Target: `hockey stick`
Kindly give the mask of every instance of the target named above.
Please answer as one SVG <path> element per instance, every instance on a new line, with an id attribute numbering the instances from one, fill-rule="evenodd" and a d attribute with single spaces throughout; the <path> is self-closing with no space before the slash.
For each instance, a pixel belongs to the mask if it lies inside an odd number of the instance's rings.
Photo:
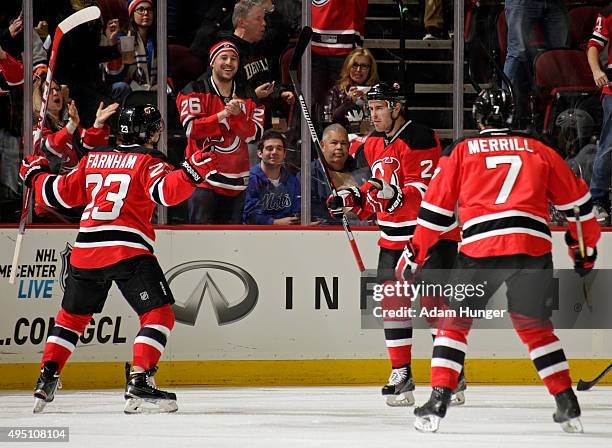
<path id="1" fill-rule="evenodd" d="M 578 381 L 577 388 L 578 391 L 586 391 L 590 389 L 594 386 L 606 375 L 611 371 L 612 371 L 612 364 L 611 364 L 603 370 L 596 378 L 591 381 L 584 381 L 581 379 Z"/>
<path id="2" fill-rule="evenodd" d="M 100 16 L 100 9 L 95 6 L 90 6 L 74 13 L 59 23 L 54 35 L 53 42 L 44 87 L 38 121 L 33 137 L 33 150 L 35 155 L 39 151 L 40 141 L 42 136 L 47 108 L 48 99 L 60 42 L 64 35 L 76 27 L 80 25 L 99 18 Z M 28 187 L 25 187 L 22 209 L 10 273 L 9 283 L 14 284 L 16 277 L 16 271 L 26 224 L 29 207 L 32 193 Z"/>
<path id="3" fill-rule="evenodd" d="M 585 259 L 586 255 L 586 250 L 584 242 L 582 226 L 580 219 L 580 210 L 578 206 L 573 207 L 574 216 L 576 223 L 576 228 L 580 252 L 583 260 Z M 585 278 L 583 278 L 583 283 L 582 281 L 584 299 L 587 306 L 590 312 L 594 311 L 593 310 L 592 303 L 590 297 Z"/>
<path id="4" fill-rule="evenodd" d="M 331 190 L 333 196 L 337 196 L 337 191 L 330 173 L 329 166 L 322 151 L 321 145 L 312 121 L 309 110 L 301 90 L 297 76 L 297 70 L 303 55 L 311 39 L 313 32 L 310 27 L 304 27 L 300 33 L 289 68 L 290 77 L 299 102 L 302 114 L 307 124 L 321 165 L 325 174 L 326 180 Z M 342 216 L 342 223 L 348 239 L 360 272 L 364 272 L 365 268 L 357 245 L 346 215 Z"/>

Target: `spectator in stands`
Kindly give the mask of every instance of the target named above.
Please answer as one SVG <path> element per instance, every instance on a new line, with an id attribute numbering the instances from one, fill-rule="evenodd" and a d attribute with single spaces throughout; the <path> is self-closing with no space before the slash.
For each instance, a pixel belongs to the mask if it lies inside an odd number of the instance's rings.
<path id="1" fill-rule="evenodd" d="M 261 0 L 242 0 L 235 4 L 232 18 L 234 29 L 233 34 L 219 34 L 222 38 L 231 42 L 238 48 L 240 60 L 240 68 L 237 78 L 238 82 L 247 82 L 254 91 L 258 100 L 264 101 L 267 107 L 280 99 L 289 104 L 293 104 L 295 97 L 291 91 L 283 88 L 272 76 L 269 62 L 264 54 L 264 47 L 274 43 L 264 41 L 266 26 L 265 16 L 266 10 Z"/>
<path id="2" fill-rule="evenodd" d="M 348 2 L 344 0 L 331 0 L 323 2 L 312 0 L 312 27 L 315 31 L 312 38 L 312 96 L 314 105 L 323 103 L 326 92 L 331 88 L 338 78 L 347 55 L 355 48 L 363 46 L 368 0 L 355 0 Z"/>
<path id="3" fill-rule="evenodd" d="M 301 195 L 300 184 L 296 176 L 289 173 L 284 166 L 286 151 L 286 138 L 280 133 L 273 130 L 267 130 L 258 143 L 257 152 L 260 162 L 251 169 L 243 214 L 243 220 L 244 224 L 291 225 L 296 225 L 300 223 L 300 199 Z"/>
<path id="4" fill-rule="evenodd" d="M 348 133 L 342 125 L 335 123 L 326 127 L 323 132 L 321 143 L 323 153 L 330 170 L 336 189 L 351 186 L 359 186 L 370 177 L 368 168 L 357 170 L 356 160 L 349 153 L 349 144 Z M 325 202 L 331 193 L 323 169 L 319 160 L 312 160 L 311 165 L 311 218 L 322 224 L 335 225 L 341 225 L 341 220 L 331 217 Z M 354 224 L 364 224 L 355 219 L 349 219 Z"/>
<path id="5" fill-rule="evenodd" d="M 129 93 L 136 90 L 153 90 L 156 86 L 157 80 L 155 7 L 152 0 L 131 0 L 128 6 L 129 22 L 127 37 L 134 39 L 133 44 L 134 48 L 133 59 L 126 62 L 125 55 L 119 77 L 123 80 L 113 84 L 113 99 L 122 102 Z"/>
<path id="6" fill-rule="evenodd" d="M 590 185 L 590 190 L 593 200 L 596 219 L 602 225 L 610 226 L 610 190 L 612 179 L 611 163 L 612 141 L 612 89 L 608 75 L 601 67 L 599 56 L 604 49 L 608 47 L 608 70 L 612 65 L 612 49 L 609 40 L 612 29 L 612 4 L 603 10 L 597 17 L 592 36 L 588 43 L 587 55 L 589 64 L 592 72 L 595 84 L 602 89 L 603 122 L 597 152 L 595 158 Z"/>
<path id="7" fill-rule="evenodd" d="M 379 82 L 377 64 L 370 50 L 363 48 L 356 48 L 346 58 L 341 71 L 340 76 L 334 87 L 328 93 L 325 109 L 331 111 L 331 122 L 342 124 L 350 133 L 359 134 L 361 122 L 367 116 L 367 103 L 364 98 L 368 88 Z"/>
<path id="8" fill-rule="evenodd" d="M 218 172 L 212 175 L 193 193 L 188 202 L 190 223 L 239 224 L 242 220 L 242 208 L 249 175 L 249 164 L 247 143 L 258 140 L 263 132 L 264 108 L 252 100 L 254 93 L 247 86 L 238 84 L 235 80 L 239 65 L 238 49 L 232 42 L 222 41 L 211 48 L 209 56 L 211 69 L 195 81 L 188 84 L 178 96 L 177 103 L 181 121 L 188 139 L 185 157 L 190 157 L 196 150 L 203 149 L 216 152 Z"/>
<path id="9" fill-rule="evenodd" d="M 42 152 L 49 161 L 52 171 L 61 174 L 69 171 L 76 167 L 80 158 L 91 148 L 107 145 L 110 129 L 106 122 L 116 111 L 119 106 L 116 102 L 106 107 L 100 103 L 93 126 L 87 129 L 83 128 L 75 102 L 68 99 L 69 94 L 67 86 L 60 86 L 56 80 L 52 80 L 47 105 L 47 111 L 40 146 Z M 33 102 L 34 124 L 38 118 L 40 111 L 44 89 L 44 82 L 46 75 L 46 70 L 39 70 L 33 85 Z"/>
<path id="10" fill-rule="evenodd" d="M 426 31 L 426 33 L 422 40 L 434 40 L 445 39 L 448 37 L 444 30 L 444 21 L 443 0 L 425 0 L 424 11 L 424 24 Z"/>
<path id="11" fill-rule="evenodd" d="M 110 89 L 104 82 L 100 65 L 105 62 L 115 59 L 121 56 L 117 45 L 101 45 L 101 38 L 103 31 L 101 20 L 95 20 L 79 26 L 63 37 L 59 49 L 54 75 L 60 83 L 70 86 L 71 95 L 79 109 L 79 114 L 83 122 L 94 123 L 98 107 L 100 102 L 111 103 Z M 44 6 L 50 15 L 46 18 L 49 24 L 49 32 L 52 37 L 57 25 L 60 21 L 91 3 L 91 1 L 73 0 L 56 0 L 47 2 Z"/>
<path id="12" fill-rule="evenodd" d="M 538 24 L 546 41 L 546 48 L 559 48 L 567 46 L 568 36 L 568 20 L 566 2 L 562 0 L 505 0 L 505 11 L 508 29 L 507 40 L 507 54 L 504 67 L 504 71 L 512 83 L 517 102 L 517 115 L 519 119 L 525 115 L 527 95 L 532 89 L 533 74 L 531 57 L 528 46 L 533 31 Z"/>
<path id="13" fill-rule="evenodd" d="M 189 9 L 182 14 L 187 17 L 181 23 L 186 22 L 194 15 L 201 18 L 201 23 L 197 30 L 190 47 L 191 52 L 202 60 L 206 67 L 209 63 L 209 50 L 214 43 L 219 41 L 219 34 L 222 32 L 229 32 L 233 29 L 232 22 L 232 14 L 236 0 L 208 0 L 205 2 L 196 1 L 197 5 L 192 5 L 195 9 Z"/>

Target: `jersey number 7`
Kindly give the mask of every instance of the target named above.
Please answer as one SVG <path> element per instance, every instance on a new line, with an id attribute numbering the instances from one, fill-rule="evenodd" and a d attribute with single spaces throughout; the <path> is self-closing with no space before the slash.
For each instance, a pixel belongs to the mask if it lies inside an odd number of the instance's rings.
<path id="1" fill-rule="evenodd" d="M 495 169 L 500 165 L 509 164 L 510 166 L 507 174 L 504 180 L 500 191 L 494 204 L 502 204 L 506 202 L 515 184 L 522 166 L 522 161 L 520 156 L 516 155 L 506 155 L 504 156 L 489 156 L 485 158 L 487 169 Z"/>

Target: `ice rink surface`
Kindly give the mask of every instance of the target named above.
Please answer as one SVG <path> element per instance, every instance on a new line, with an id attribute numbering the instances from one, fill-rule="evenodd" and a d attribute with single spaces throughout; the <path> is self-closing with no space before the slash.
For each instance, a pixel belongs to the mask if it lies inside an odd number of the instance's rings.
<path id="1" fill-rule="evenodd" d="M 357 447 L 413 448 L 514 447 L 562 448 L 567 447 L 612 447 L 612 387 L 598 387 L 591 391 L 578 393 L 583 415 L 584 434 L 566 434 L 552 420 L 555 403 L 543 387 L 488 386 L 468 386 L 465 406 L 451 408 L 436 434 L 422 434 L 414 430 L 412 408 L 389 408 L 384 403 L 377 387 L 289 387 L 267 388 L 184 388 L 172 389 L 177 393 L 179 409 L 175 414 L 154 414 L 124 415 L 122 390 L 86 391 L 58 391 L 55 401 L 49 404 L 43 414 L 32 415 L 33 398 L 26 391 L 0 392 L 0 426 L 30 427 L 35 426 L 69 426 L 70 443 L 9 443 L 1 446 L 69 446 L 89 448 L 148 447 L 238 447 L 242 448 Z M 429 387 L 417 386 L 416 397 L 418 405 L 429 397 Z"/>

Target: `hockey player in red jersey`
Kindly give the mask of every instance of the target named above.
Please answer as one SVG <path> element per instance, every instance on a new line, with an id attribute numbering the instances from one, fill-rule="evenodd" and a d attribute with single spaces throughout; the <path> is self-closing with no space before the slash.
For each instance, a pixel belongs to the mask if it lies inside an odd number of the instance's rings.
<path id="1" fill-rule="evenodd" d="M 377 283 L 395 282 L 395 267 L 414 230 L 419 206 L 441 154 L 441 147 L 436 133 L 431 129 L 404 118 L 402 110 L 404 99 L 395 88 L 385 83 L 378 83 L 367 94 L 368 105 L 376 131 L 371 134 L 355 154 L 359 164 L 369 166 L 373 177 L 359 188 L 353 187 L 339 190 L 336 197 L 330 196 L 328 203 L 332 216 L 337 217 L 348 211 L 355 213 L 363 220 L 375 211 L 381 232 L 378 244 L 380 248 L 377 272 Z M 408 318 L 384 318 L 384 330 L 386 343 L 392 366 L 392 372 L 388 383 L 381 391 L 389 406 L 409 406 L 414 404 L 413 391 L 415 387 L 411 370 L 412 321 Z M 456 224 L 435 247 L 435 253 L 427 267 L 443 269 L 452 267 L 457 251 L 458 232 Z M 394 310 L 410 304 L 403 298 L 387 294 L 381 303 L 383 310 Z"/>
<path id="2" fill-rule="evenodd" d="M 125 392 L 125 413 L 140 412 L 143 401 L 153 403 L 163 412 L 177 411 L 175 394 L 157 389 L 150 379 L 163 352 L 175 320 L 171 306 L 174 302 L 171 291 L 153 251 L 155 236 L 150 220 L 157 205 L 170 206 L 186 200 L 206 177 L 217 172 L 213 154 L 196 151 L 183 162 L 182 169 L 173 171 L 163 154 L 154 149 L 159 138 L 163 123 L 159 111 L 152 105 L 124 107 L 119 118 L 119 129 L 123 143 L 117 148 L 98 148 L 82 158 L 75 169 L 66 175 L 51 175 L 47 159 L 28 155 L 21 165 L 20 176 L 26 185 L 34 190 L 36 200 L 47 206 L 62 210 L 84 206 L 79 230 L 70 259 L 70 266 L 61 309 L 48 336 L 41 363 L 41 373 L 34 392 L 35 400 L 34 412 L 41 412 L 47 403 L 53 401 L 60 373 L 93 315 L 102 311 L 110 287 L 114 281 L 125 298 L 139 316 L 141 327 L 134 341 L 132 369 L 128 374 Z"/>
<path id="3" fill-rule="evenodd" d="M 180 113 L 180 118 L 188 139 L 186 154 L 187 158 L 200 149 L 214 151 L 217 156 L 218 173 L 208 178 L 205 183 L 201 184 L 189 201 L 189 219 L 190 223 L 211 224 L 240 224 L 245 193 L 248 183 L 250 169 L 247 143 L 258 141 L 263 132 L 264 107 L 257 104 L 250 98 L 256 97 L 249 87 L 235 82 L 239 64 L 238 48 L 231 42 L 222 40 L 210 49 L 210 60 L 211 70 L 206 72 L 197 80 L 191 83 L 178 95 L 177 103 Z"/>
<path id="4" fill-rule="evenodd" d="M 459 302 L 450 298 L 449 305 L 452 309 L 461 303 L 482 309 L 494 291 L 503 283 L 507 285 L 508 310 L 517 334 L 527 347 L 540 377 L 558 405 L 552 418 L 568 432 L 581 432 L 580 407 L 572 389 L 568 363 L 550 320 L 552 313 L 552 277 L 551 234 L 548 223 L 549 201 L 568 216 L 569 228 L 565 238 L 577 272 L 583 276 L 593 268 L 597 253 L 596 244 L 600 236 L 600 228 L 594 218 L 592 203 L 587 185 L 575 176 L 556 152 L 541 141 L 524 134 L 511 131 L 504 126 L 512 112 L 512 100 L 508 92 L 495 88 L 482 91 L 474 103 L 473 114 L 482 131 L 479 136 L 457 140 L 444 154 L 422 202 L 412 243 L 401 257 L 400 264 L 415 270 L 426 261 L 442 230 L 453 222 L 452 216 L 457 204 L 462 230 L 462 242 L 456 268 L 459 284 L 476 284 L 482 277 L 488 280 L 487 292 L 482 300 Z M 436 431 L 443 418 L 459 373 L 463 367 L 468 335 L 473 319 L 459 315 L 442 320 L 435 340 L 431 366 L 432 395 L 428 402 L 415 409 L 415 429 L 428 432 Z M 575 213 L 579 213 L 584 237 L 584 252 L 579 249 Z"/>

